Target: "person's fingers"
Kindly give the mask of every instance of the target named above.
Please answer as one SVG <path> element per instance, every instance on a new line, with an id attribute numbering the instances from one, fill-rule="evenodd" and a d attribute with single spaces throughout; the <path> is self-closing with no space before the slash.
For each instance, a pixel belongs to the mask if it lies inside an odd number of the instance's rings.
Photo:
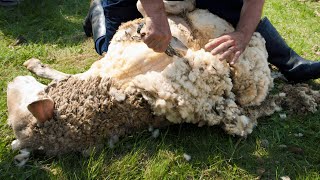
<path id="1" fill-rule="evenodd" d="M 142 32 L 141 35 L 141 39 L 142 39 L 144 43 L 149 44 L 153 41 L 153 40 L 152 36 L 151 36 L 146 33 Z"/>
<path id="2" fill-rule="evenodd" d="M 237 51 L 234 55 L 233 59 L 229 62 L 231 66 L 232 65 L 235 64 L 238 60 L 241 54 L 241 51 Z"/>
<path id="3" fill-rule="evenodd" d="M 166 41 L 168 42 L 163 42 L 161 45 L 161 47 L 160 45 L 156 51 L 157 52 L 165 52 L 167 50 L 170 43 L 170 41 Z"/>
<path id="4" fill-rule="evenodd" d="M 229 40 L 224 42 L 223 42 L 211 51 L 212 56 L 213 55 L 216 55 L 230 50 L 228 49 L 234 45 L 234 41 L 233 40 Z"/>
<path id="5" fill-rule="evenodd" d="M 151 34 L 144 32 L 141 33 L 141 38 L 143 41 L 148 47 L 153 46 L 152 44 L 157 44 L 153 41 L 156 41 L 156 38 L 154 34 Z"/>
<path id="6" fill-rule="evenodd" d="M 145 38 L 146 34 L 147 33 L 143 32 L 140 34 L 141 39 Z"/>
<path id="7" fill-rule="evenodd" d="M 165 52 L 168 47 L 169 43 L 169 41 L 162 41 L 162 42 L 157 44 L 154 49 L 155 52 Z"/>
<path id="8" fill-rule="evenodd" d="M 219 60 L 230 59 L 230 57 L 234 54 L 235 48 L 233 45 L 232 47 L 231 47 L 227 50 L 222 53 L 219 58 Z"/>
<path id="9" fill-rule="evenodd" d="M 151 45 L 150 43 L 150 46 L 147 46 L 152 49 L 156 52 L 164 52 L 161 50 L 165 48 L 162 46 L 164 46 L 162 42 L 157 42 L 153 41 Z"/>
<path id="10" fill-rule="evenodd" d="M 171 38 L 170 37 L 166 37 L 162 38 L 158 36 L 154 35 L 146 35 L 142 37 L 143 42 L 150 48 L 154 50 L 156 52 L 164 52 L 167 48 Z"/>
<path id="11" fill-rule="evenodd" d="M 152 39 L 154 40 L 150 39 L 146 39 L 148 40 L 144 41 L 147 46 L 152 49 L 156 52 L 164 52 L 166 50 L 167 46 L 165 42 L 158 40 Z"/>
<path id="12" fill-rule="evenodd" d="M 210 51 L 211 51 L 221 44 L 222 43 L 229 40 L 230 38 L 227 36 L 222 36 L 220 37 L 219 37 L 215 39 L 209 41 L 205 46 L 205 50 Z"/>
<path id="13" fill-rule="evenodd" d="M 159 47 L 160 43 L 161 42 L 158 42 L 155 40 L 151 41 L 150 43 L 146 43 L 149 48 L 153 49 L 157 48 L 158 45 Z"/>

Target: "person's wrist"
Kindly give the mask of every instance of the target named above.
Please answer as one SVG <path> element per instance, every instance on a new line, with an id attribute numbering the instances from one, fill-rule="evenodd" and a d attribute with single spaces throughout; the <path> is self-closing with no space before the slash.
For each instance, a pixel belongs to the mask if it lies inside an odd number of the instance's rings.
<path id="1" fill-rule="evenodd" d="M 248 33 L 248 31 L 247 30 L 237 29 L 236 32 L 238 32 L 242 38 L 242 39 L 244 43 L 244 44 L 248 44 L 251 39 L 253 33 Z"/>
<path id="2" fill-rule="evenodd" d="M 148 17 L 160 17 L 166 14 L 164 4 L 162 0 L 140 0 L 142 6 L 145 12 L 145 16 Z"/>

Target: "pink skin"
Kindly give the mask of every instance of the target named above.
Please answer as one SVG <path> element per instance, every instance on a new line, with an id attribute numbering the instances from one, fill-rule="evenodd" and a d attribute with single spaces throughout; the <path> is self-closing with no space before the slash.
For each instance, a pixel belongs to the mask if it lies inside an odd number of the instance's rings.
<path id="1" fill-rule="evenodd" d="M 236 63 L 240 56 L 244 51 L 250 40 L 252 35 L 256 28 L 260 20 L 264 3 L 264 0 L 245 0 L 241 12 L 240 19 L 235 31 L 230 33 L 225 34 L 219 37 L 209 41 L 205 46 L 206 51 L 210 51 L 212 55 L 220 55 L 220 60 L 226 60 L 232 65 Z"/>
<path id="2" fill-rule="evenodd" d="M 47 99 L 42 99 L 31 103 L 31 104 L 28 105 L 28 109 L 38 121 L 39 122 L 43 123 L 48 120 L 52 118 L 54 113 L 54 103 L 52 99 L 46 98 Z"/>
<path id="3" fill-rule="evenodd" d="M 145 42 L 148 47 L 152 49 L 156 52 L 164 52 L 167 48 L 172 37 L 170 29 L 165 11 L 164 5 L 162 0 L 140 0 L 142 6 L 145 12 L 146 24 L 145 28 L 143 28 L 141 32 L 143 41 Z"/>

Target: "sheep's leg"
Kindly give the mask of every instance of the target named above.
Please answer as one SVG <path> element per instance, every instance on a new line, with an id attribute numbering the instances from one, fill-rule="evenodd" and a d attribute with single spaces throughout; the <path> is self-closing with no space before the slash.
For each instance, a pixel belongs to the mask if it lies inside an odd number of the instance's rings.
<path id="1" fill-rule="evenodd" d="M 46 64 L 42 64 L 39 59 L 34 58 L 32 58 L 28 60 L 23 64 L 28 70 L 37 75 L 40 77 L 52 80 L 56 80 L 59 81 L 65 79 L 66 79 L 71 76 L 70 74 L 66 74 L 64 73 L 51 68 L 47 65 Z"/>

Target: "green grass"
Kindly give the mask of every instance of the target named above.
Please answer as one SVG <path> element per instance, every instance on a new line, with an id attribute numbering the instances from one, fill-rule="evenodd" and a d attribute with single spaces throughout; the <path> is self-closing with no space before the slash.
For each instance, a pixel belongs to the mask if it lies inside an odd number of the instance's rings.
<path id="1" fill-rule="evenodd" d="M 40 1 L 24 0 L 19 6 L 7 8 L 0 7 L 0 95 L 0 179 L 253 179 L 262 175 L 261 179 L 278 179 L 282 176 L 288 176 L 294 179 L 320 179 L 320 112 L 305 115 L 289 114 L 286 120 L 280 119 L 278 114 L 259 120 L 259 125 L 247 139 L 226 135 L 219 127 L 205 127 L 199 128 L 190 124 L 177 125 L 162 129 L 159 139 L 153 139 L 148 131 L 138 133 L 121 139 L 115 148 L 111 149 L 106 145 L 102 152 L 93 152 L 87 157 L 75 153 L 53 158 L 44 157 L 39 155 L 32 155 L 30 160 L 25 167 L 19 168 L 14 165 L 13 158 L 18 152 L 13 152 L 9 146 L 14 138 L 13 132 L 6 124 L 7 117 L 6 104 L 6 87 L 8 82 L 18 75 L 32 75 L 21 65 L 24 61 L 32 57 L 38 58 L 59 70 L 69 73 L 76 73 L 85 71 L 91 63 L 99 58 L 95 53 L 92 40 L 85 37 L 80 24 L 88 11 L 88 0 L 50 0 Z M 320 1 L 276 0 L 266 1 L 264 14 L 270 19 L 290 45 L 300 54 L 309 59 L 319 59 L 320 43 L 320 15 Z M 26 38 L 29 43 L 13 47 L 16 38 L 21 35 Z M 183 158 L 184 153 L 191 155 L 192 159 L 188 162 Z M 304 137 L 296 137 L 295 133 L 302 133 Z M 287 148 L 279 147 L 286 144 Z M 47 81 L 40 79 L 43 83 Z"/>

